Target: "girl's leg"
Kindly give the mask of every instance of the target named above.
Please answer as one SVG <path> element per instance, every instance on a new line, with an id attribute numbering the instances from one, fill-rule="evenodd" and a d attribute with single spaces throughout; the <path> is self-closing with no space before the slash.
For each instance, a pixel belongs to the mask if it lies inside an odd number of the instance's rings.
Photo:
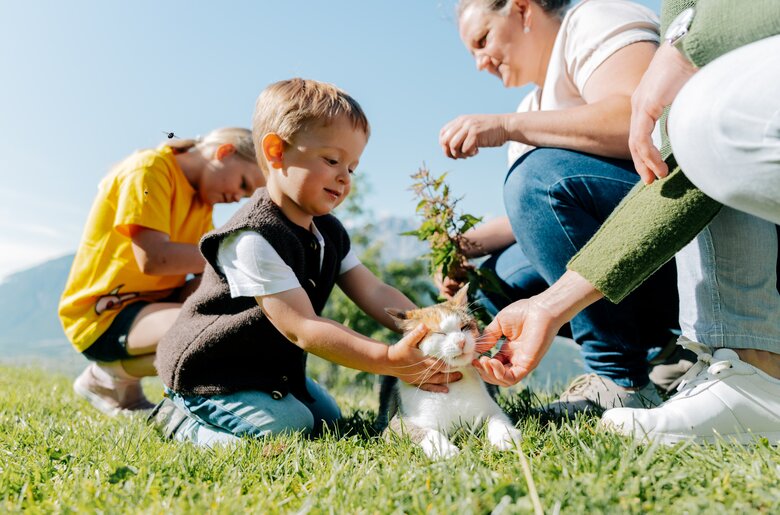
<path id="1" fill-rule="evenodd" d="M 181 304 L 163 302 L 149 304 L 143 307 L 134 320 L 127 335 L 125 344 L 127 352 L 131 357 L 121 360 L 122 368 L 131 376 L 138 377 L 155 376 L 154 358 L 157 346 L 161 338 L 173 325 L 181 308 Z"/>
<path id="2" fill-rule="evenodd" d="M 565 272 L 567 263 L 589 239 L 638 180 L 631 162 L 604 158 L 567 150 L 540 148 L 528 153 L 516 163 L 507 176 L 504 189 L 505 206 L 518 243 L 532 265 L 548 283 L 554 282 Z M 582 347 L 586 367 L 624 388 L 639 388 L 648 383 L 648 350 L 665 345 L 673 336 L 669 329 L 677 326 L 677 303 L 675 269 L 668 264 L 622 303 L 617 306 L 603 300 L 589 307 L 571 321 L 572 336 Z"/>

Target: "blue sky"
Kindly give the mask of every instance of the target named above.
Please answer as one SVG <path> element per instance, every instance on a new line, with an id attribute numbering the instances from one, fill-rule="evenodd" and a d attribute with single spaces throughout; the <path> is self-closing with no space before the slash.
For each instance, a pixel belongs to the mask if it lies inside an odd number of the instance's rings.
<path id="1" fill-rule="evenodd" d="M 357 173 L 366 175 L 372 190 L 368 204 L 377 215 L 413 216 L 414 202 L 409 177 L 424 161 L 435 174 L 447 171 L 453 192 L 464 196 L 462 210 L 489 218 L 503 213 L 501 187 L 506 165 L 505 149 L 482 150 L 476 158 L 455 162 L 444 157 L 436 141 L 441 125 L 460 114 L 513 112 L 526 90 L 504 88 L 496 78 L 476 71 L 473 61 L 460 42 L 453 14 L 455 0 L 333 0 L 192 2 L 139 0 L 124 2 L 44 0 L 0 3 L 0 188 L 0 277 L 75 250 L 98 183 L 112 165 L 134 150 L 157 145 L 166 129 L 184 137 L 205 133 L 218 126 L 249 126 L 255 98 L 268 83 L 296 75 L 334 83 L 351 93 L 366 110 L 373 132 Z M 220 206 L 215 212 L 215 222 L 224 223 L 236 206 Z M 657 11 L 660 0 L 641 1 Z"/>

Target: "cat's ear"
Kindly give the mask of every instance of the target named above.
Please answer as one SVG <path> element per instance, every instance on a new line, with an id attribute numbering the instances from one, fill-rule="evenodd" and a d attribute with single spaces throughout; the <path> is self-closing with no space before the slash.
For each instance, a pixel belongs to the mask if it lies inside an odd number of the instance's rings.
<path id="1" fill-rule="evenodd" d="M 468 293 L 469 283 L 466 283 L 452 298 L 450 302 L 456 306 L 462 307 L 466 307 L 468 303 Z"/>
<path id="2" fill-rule="evenodd" d="M 393 319 L 399 329 L 404 329 L 406 320 L 408 319 L 407 316 L 408 311 L 395 308 L 385 308 L 385 312 Z"/>

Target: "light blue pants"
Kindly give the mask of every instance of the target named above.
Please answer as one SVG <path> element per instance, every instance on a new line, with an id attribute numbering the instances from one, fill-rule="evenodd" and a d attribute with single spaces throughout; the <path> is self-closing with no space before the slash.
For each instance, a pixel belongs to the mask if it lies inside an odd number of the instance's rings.
<path id="1" fill-rule="evenodd" d="M 332 424 L 341 418 L 341 412 L 336 402 L 325 389 L 307 377 L 306 383 L 307 389 L 313 398 L 313 402 L 299 400 L 291 394 L 278 398 L 262 391 L 243 391 L 227 395 L 203 396 L 182 396 L 168 389 L 167 394 L 178 407 L 190 416 L 175 433 L 174 438 L 179 441 L 189 441 L 198 445 L 210 447 L 222 444 L 239 442 L 242 437 L 260 437 L 286 433 L 318 434 L 324 425 Z"/>
<path id="2" fill-rule="evenodd" d="M 780 64 L 780 35 L 739 48 L 715 60 L 701 69 L 682 89 L 672 107 L 668 125 L 671 144 L 676 158 L 687 177 L 705 193 L 726 206 L 702 233 L 676 256 L 680 299 L 680 325 L 685 337 L 715 347 L 746 348 L 770 351 L 780 354 L 780 296 L 777 289 L 778 238 L 775 223 L 780 223 Z"/>

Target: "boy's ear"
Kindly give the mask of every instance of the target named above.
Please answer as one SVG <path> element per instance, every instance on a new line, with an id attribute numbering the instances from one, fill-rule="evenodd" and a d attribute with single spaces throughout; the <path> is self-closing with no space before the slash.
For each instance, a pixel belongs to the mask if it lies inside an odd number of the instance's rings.
<path id="1" fill-rule="evenodd" d="M 404 329 L 407 318 L 407 311 L 394 308 L 385 308 L 385 312 L 393 319 L 399 329 Z"/>
<path id="2" fill-rule="evenodd" d="M 272 168 L 278 169 L 282 167 L 283 165 L 284 141 L 275 133 L 268 133 L 263 138 L 261 142 L 264 157 Z"/>
<path id="3" fill-rule="evenodd" d="M 234 145 L 229 143 L 224 143 L 219 145 L 215 152 L 216 159 L 221 161 L 226 158 L 226 157 L 235 153 L 236 149 Z"/>
<path id="4" fill-rule="evenodd" d="M 468 293 L 469 283 L 465 283 L 460 289 L 452 298 L 450 302 L 455 306 L 464 307 L 468 304 Z"/>

